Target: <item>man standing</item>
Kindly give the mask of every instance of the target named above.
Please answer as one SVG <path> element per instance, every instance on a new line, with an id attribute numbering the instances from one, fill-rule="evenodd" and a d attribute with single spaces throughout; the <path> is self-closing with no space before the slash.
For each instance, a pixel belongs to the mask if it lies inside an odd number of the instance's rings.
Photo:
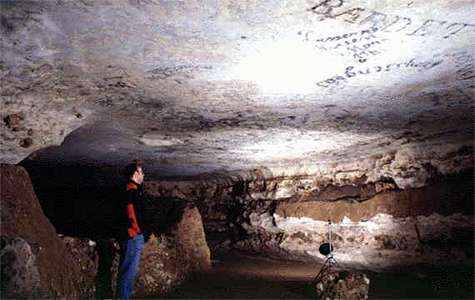
<path id="1" fill-rule="evenodd" d="M 143 220 L 142 212 L 143 208 L 143 195 L 142 184 L 144 179 L 144 175 L 140 161 L 135 161 L 125 167 L 124 174 L 127 180 L 125 197 L 121 201 L 120 205 L 121 213 L 121 228 L 119 233 L 120 255 L 120 260 L 116 291 L 118 299 L 128 299 L 132 292 L 134 286 L 135 278 L 138 272 L 141 253 L 144 245 L 143 226 L 142 222 Z"/>

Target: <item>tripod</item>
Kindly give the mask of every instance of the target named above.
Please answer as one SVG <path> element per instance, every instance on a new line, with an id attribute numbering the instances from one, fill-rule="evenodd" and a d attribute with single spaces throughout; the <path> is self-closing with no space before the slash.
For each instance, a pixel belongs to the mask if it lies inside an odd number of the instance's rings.
<path id="1" fill-rule="evenodd" d="M 314 283 L 319 281 L 324 274 L 329 271 L 333 268 L 338 266 L 338 264 L 335 258 L 334 259 L 333 250 L 332 239 L 331 220 L 328 220 L 328 238 L 329 242 L 325 243 L 320 246 L 319 250 L 321 254 L 326 256 L 325 262 L 324 263 L 316 277 L 315 277 L 313 281 Z"/>

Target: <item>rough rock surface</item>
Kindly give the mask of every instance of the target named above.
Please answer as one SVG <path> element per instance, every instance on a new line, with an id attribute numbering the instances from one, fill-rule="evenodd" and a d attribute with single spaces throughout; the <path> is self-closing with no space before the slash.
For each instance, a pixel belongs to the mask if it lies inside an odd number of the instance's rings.
<path id="1" fill-rule="evenodd" d="M 74 279 L 79 288 L 79 293 L 81 298 L 96 298 L 96 277 L 98 273 L 98 253 L 96 249 L 96 243 L 90 239 L 70 237 L 69 236 L 59 235 L 59 236 L 69 253 L 75 265 L 80 271 L 77 278 Z"/>
<path id="2" fill-rule="evenodd" d="M 178 222 L 170 226 L 165 233 L 157 236 L 152 234 L 144 247 L 139 274 L 136 283 L 134 294 L 137 297 L 141 297 L 153 295 L 164 294 L 174 288 L 184 280 L 191 272 L 204 271 L 211 268 L 210 251 L 207 245 L 200 214 L 196 208 L 182 208 Z"/>
<path id="3" fill-rule="evenodd" d="M 473 247 L 473 216 L 457 214 L 446 216 L 435 214 L 426 217 L 422 216 L 402 218 L 395 218 L 386 214 L 379 214 L 367 220 L 358 222 L 352 222 L 348 219 L 332 225 L 332 238 L 335 249 L 335 257 L 340 264 L 348 266 L 376 270 L 380 270 L 397 266 L 401 266 L 421 263 L 442 265 L 459 264 L 471 261 L 473 254 L 469 249 Z M 248 239 L 238 242 L 236 246 L 244 250 L 249 249 L 261 252 L 265 252 L 278 257 L 285 253 L 287 257 L 299 259 L 318 260 L 323 261 L 324 257 L 318 252 L 318 246 L 328 241 L 328 222 L 315 220 L 306 217 L 298 218 L 290 217 L 284 218 L 276 214 L 274 216 L 264 215 L 251 215 L 251 226 L 247 227 L 249 235 Z M 261 240 L 262 232 L 273 238 Z M 254 249 L 248 245 L 255 245 Z"/>
<path id="4" fill-rule="evenodd" d="M 78 277 L 79 271 L 64 245 L 58 237 L 55 229 L 44 215 L 40 205 L 36 197 L 29 177 L 25 169 L 21 167 L 1 164 L 0 168 L 1 190 L 1 204 L 2 236 L 9 239 L 11 247 L 17 247 L 19 257 L 27 258 L 27 266 L 32 266 L 34 260 L 39 276 L 39 283 L 31 285 L 32 290 L 28 292 L 23 289 L 20 293 L 35 293 L 40 297 L 74 298 L 79 296 L 79 287 L 75 281 Z M 15 271 L 32 271 L 23 267 Z M 2 278 L 7 278 L 15 274 L 3 274 Z M 2 256 L 2 267 L 4 261 L 9 257 Z M 12 297 L 15 295 L 4 294 L 1 296 Z M 15 275 L 28 277 L 33 274 Z"/>
<path id="5" fill-rule="evenodd" d="M 380 193 L 362 202 L 343 199 L 329 202 L 311 201 L 294 202 L 290 201 L 279 201 L 272 205 L 268 204 L 266 209 L 256 210 L 249 204 L 241 205 L 242 212 L 247 212 L 248 218 L 241 216 L 235 224 L 241 228 L 240 239 L 234 242 L 234 247 L 259 253 L 266 253 L 278 257 L 292 257 L 296 259 L 323 260 L 316 246 L 328 241 L 328 218 L 333 221 L 333 237 L 339 262 L 353 267 L 368 268 L 376 270 L 394 266 L 418 263 L 439 264 L 456 264 L 470 261 L 473 257 L 473 189 L 468 186 L 472 180 L 469 174 L 465 175 L 420 189 L 399 191 L 388 191 Z"/>
<path id="6" fill-rule="evenodd" d="M 357 193 L 358 188 L 354 186 L 347 187 L 339 190 L 339 197 L 327 199 L 319 197 L 313 199 L 307 198 L 302 201 L 280 201 L 274 211 L 281 216 L 306 217 L 324 221 L 330 219 L 335 222 L 341 222 L 345 217 L 355 221 L 368 219 L 379 213 L 383 213 L 398 217 L 428 215 L 435 212 L 444 215 L 456 213 L 465 213 L 470 214 L 475 206 L 472 200 L 473 194 L 473 174 L 466 173 L 434 182 L 422 188 L 401 190 L 391 188 L 391 183 L 385 183 L 386 189 L 379 188 L 377 193 L 368 195 L 368 198 L 362 197 L 361 193 Z M 338 190 L 338 186 L 333 188 Z"/>
<path id="7" fill-rule="evenodd" d="M 41 296 L 40 287 L 40 279 L 36 259 L 36 255 L 30 244 L 21 238 L 14 238 L 1 236 L 1 243 L 0 255 L 1 265 L 1 293 L 3 297 L 20 298 L 36 298 Z"/>
<path id="8" fill-rule="evenodd" d="M 121 165 L 138 155 L 147 162 L 150 176 L 196 176 L 204 173 L 243 174 L 258 167 L 267 170 L 266 177 L 295 176 L 317 176 L 339 181 L 353 181 L 365 175 L 369 184 L 390 178 L 401 188 L 419 187 L 435 176 L 463 171 L 473 166 L 473 39 L 472 2 L 436 0 L 426 3 L 406 0 L 362 1 L 257 1 L 190 1 L 182 2 L 154 0 L 86 1 L 1 1 L 2 58 L 1 63 L 2 99 L 0 131 L 4 146 L 1 150 L 1 161 L 16 163 L 33 151 L 62 141 L 74 128 L 87 124 L 67 137 L 62 148 L 37 156 L 41 160 Z"/>
<path id="9" fill-rule="evenodd" d="M 192 201 L 200 208 L 209 242 L 213 249 L 236 249 L 285 258 L 321 260 L 317 245 L 326 241 L 328 218 L 335 223 L 335 237 L 341 261 L 350 266 L 378 269 L 399 265 L 418 263 L 437 264 L 441 261 L 456 263 L 466 261 L 472 257 L 470 250 L 473 246 L 473 189 L 469 186 L 474 178 L 469 174 L 462 174 L 456 177 L 447 178 L 423 188 L 398 190 L 393 182 L 379 182 L 373 185 L 361 184 L 337 186 L 309 178 L 262 180 L 256 176 L 253 181 L 236 178 L 194 181 L 151 181 L 146 184 L 147 192 L 156 197 L 172 196 Z M 448 260 L 452 255 L 458 258 Z"/>
<path id="10" fill-rule="evenodd" d="M 337 299 L 348 299 L 355 300 L 368 299 L 369 286 L 370 282 L 369 278 L 364 273 L 352 271 L 340 271 L 330 270 L 327 272 L 323 273 L 321 277 L 314 283 L 317 296 L 318 299 L 326 299 L 330 300 Z"/>

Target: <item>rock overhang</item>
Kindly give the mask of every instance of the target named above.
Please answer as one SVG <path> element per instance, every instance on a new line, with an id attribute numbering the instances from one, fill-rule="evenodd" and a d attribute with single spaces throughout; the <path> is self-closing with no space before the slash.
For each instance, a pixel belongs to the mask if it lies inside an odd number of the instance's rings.
<path id="1" fill-rule="evenodd" d="M 400 187 L 423 185 L 430 172 L 450 174 L 473 166 L 473 47 L 474 35 L 470 1 L 433 1 L 429 3 L 402 1 L 363 2 L 359 1 L 224 1 L 186 2 L 138 1 L 112 1 L 2 2 L 2 99 L 2 119 L 14 114 L 23 114 L 19 127 L 2 123 L 4 146 L 2 150 L 2 161 L 16 163 L 33 151 L 62 141 L 67 134 L 77 128 L 59 148 L 38 153 L 35 159 L 71 161 L 77 160 L 101 164 L 121 165 L 133 157 L 142 157 L 150 166 L 154 176 L 195 176 L 200 174 L 265 169 L 273 176 L 348 174 L 348 178 L 357 178 L 364 174 L 373 181 L 385 176 L 393 177 Z"/>

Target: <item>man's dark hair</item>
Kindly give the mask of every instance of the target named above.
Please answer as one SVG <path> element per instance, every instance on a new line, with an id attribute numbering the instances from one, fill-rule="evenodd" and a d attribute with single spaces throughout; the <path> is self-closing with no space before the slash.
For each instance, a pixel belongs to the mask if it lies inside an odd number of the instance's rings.
<path id="1" fill-rule="evenodd" d="M 133 162 L 127 165 L 124 169 L 123 174 L 126 180 L 130 179 L 132 177 L 139 167 L 142 167 L 142 161 L 138 160 L 134 160 Z"/>

